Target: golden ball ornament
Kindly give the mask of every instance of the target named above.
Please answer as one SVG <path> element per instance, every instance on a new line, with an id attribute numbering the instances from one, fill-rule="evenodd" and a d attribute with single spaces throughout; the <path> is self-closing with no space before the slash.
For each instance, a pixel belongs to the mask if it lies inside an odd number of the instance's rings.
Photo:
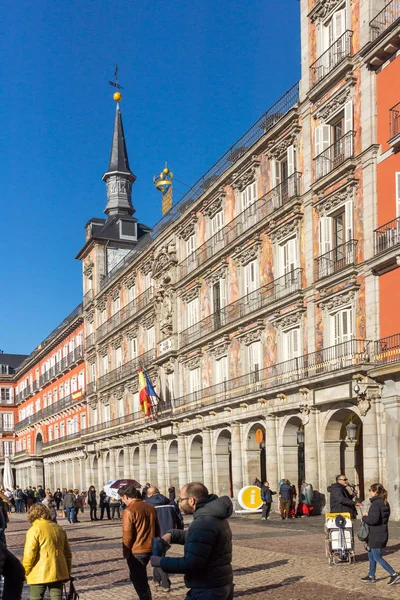
<path id="1" fill-rule="evenodd" d="M 119 92 L 115 92 L 113 95 L 113 99 L 117 102 L 121 101 L 122 97 L 122 94 Z"/>
<path id="2" fill-rule="evenodd" d="M 163 173 L 166 174 L 170 173 L 169 172 L 169 170 L 167 167 L 163 169 Z"/>

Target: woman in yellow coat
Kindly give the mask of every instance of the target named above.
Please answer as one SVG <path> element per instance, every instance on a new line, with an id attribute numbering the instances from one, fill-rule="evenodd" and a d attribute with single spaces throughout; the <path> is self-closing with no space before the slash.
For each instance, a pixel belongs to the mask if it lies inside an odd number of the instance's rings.
<path id="1" fill-rule="evenodd" d="M 49 509 L 41 503 L 32 505 L 27 517 L 32 526 L 27 532 L 23 560 L 27 582 L 30 586 L 30 600 L 43 600 L 46 588 L 49 588 L 50 600 L 62 600 L 63 583 L 70 578 L 72 562 L 72 556 L 66 533 L 61 527 L 52 521 Z"/>

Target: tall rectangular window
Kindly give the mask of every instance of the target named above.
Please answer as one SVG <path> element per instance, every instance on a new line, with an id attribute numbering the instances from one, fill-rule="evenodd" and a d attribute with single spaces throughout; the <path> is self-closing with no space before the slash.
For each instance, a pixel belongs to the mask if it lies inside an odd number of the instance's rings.
<path id="1" fill-rule="evenodd" d="M 0 390 L 1 396 L 1 403 L 3 404 L 7 404 L 12 402 L 11 397 L 11 388 L 6 387 L 2 387 Z"/>
<path id="2" fill-rule="evenodd" d="M 196 298 L 186 304 L 186 327 L 190 327 L 198 323 L 199 318 L 198 316 L 198 312 L 199 302 L 198 298 Z"/>
<path id="3" fill-rule="evenodd" d="M 154 326 L 147 330 L 147 350 L 150 350 L 155 348 L 155 330 Z"/>
<path id="4" fill-rule="evenodd" d="M 107 374 L 108 373 L 108 369 L 109 363 L 108 355 L 106 355 L 102 357 L 102 369 L 103 375 Z"/>
<path id="5" fill-rule="evenodd" d="M 6 431 L 12 431 L 14 427 L 14 415 L 11 413 L 3 413 L 2 417 L 3 421 L 3 429 Z"/>
<path id="6" fill-rule="evenodd" d="M 241 210 L 243 211 L 249 208 L 257 199 L 257 181 L 255 181 L 248 185 L 241 193 Z"/>
<path id="7" fill-rule="evenodd" d="M 353 309 L 349 307 L 349 308 L 344 309 L 337 312 L 331 316 L 331 336 L 333 345 L 337 345 L 341 344 L 350 340 L 354 337 L 353 328 Z"/>
<path id="8" fill-rule="evenodd" d="M 195 252 L 196 248 L 196 235 L 193 233 L 186 241 L 186 257 L 190 256 L 191 254 Z"/>
<path id="9" fill-rule="evenodd" d="M 259 341 L 251 343 L 247 347 L 247 352 L 248 372 L 252 373 L 256 373 L 257 375 L 262 368 L 261 359 L 261 343 Z"/>
<path id="10" fill-rule="evenodd" d="M 201 388 L 201 376 L 200 369 L 199 367 L 188 371 L 189 379 L 189 393 L 192 393 L 200 390 Z"/>
<path id="11" fill-rule="evenodd" d="M 215 383 L 218 384 L 228 380 L 228 360 L 227 356 L 225 356 L 215 361 L 215 376 L 216 380 Z"/>
<path id="12" fill-rule="evenodd" d="M 133 360 L 137 358 L 138 354 L 138 349 L 137 338 L 135 337 L 130 340 L 130 360 Z"/>
<path id="13" fill-rule="evenodd" d="M 244 295 L 247 295 L 259 288 L 258 279 L 258 261 L 254 260 L 245 265 L 244 270 Z"/>
<path id="14" fill-rule="evenodd" d="M 299 357 L 301 353 L 300 346 L 300 328 L 293 328 L 293 329 L 283 332 L 282 337 L 283 338 L 282 359 L 284 361 L 288 361 L 293 359 Z"/>
<path id="15" fill-rule="evenodd" d="M 122 348 L 119 346 L 115 351 L 115 364 L 116 368 L 121 367 L 122 365 Z"/>

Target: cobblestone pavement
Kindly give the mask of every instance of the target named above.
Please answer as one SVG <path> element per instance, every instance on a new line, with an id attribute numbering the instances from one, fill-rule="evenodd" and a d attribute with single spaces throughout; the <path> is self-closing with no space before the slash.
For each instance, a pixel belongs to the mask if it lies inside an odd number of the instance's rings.
<path id="1" fill-rule="evenodd" d="M 304 600 L 310 598 L 314 600 L 381 600 L 399 597 L 400 585 L 388 586 L 384 571 L 378 566 L 378 582 L 374 585 L 363 584 L 359 579 L 367 574 L 367 556 L 362 544 L 356 541 L 357 560 L 355 565 L 329 567 L 324 548 L 323 517 L 282 521 L 275 515 L 270 521 L 261 521 L 259 517 L 231 518 L 231 524 L 234 536 L 233 562 L 235 583 L 235 597 L 253 600 Z M 81 523 L 72 526 L 61 519 L 59 524 L 66 527 L 73 551 L 73 571 L 80 600 L 109 600 L 111 587 L 118 600 L 136 600 L 136 595 L 128 578 L 127 566 L 121 555 L 121 523 L 106 521 L 91 523 L 86 512 L 80 517 Z M 13 515 L 6 535 L 9 549 L 21 557 L 27 526 L 26 515 Z M 394 523 L 391 527 L 391 540 L 385 555 L 394 568 L 400 570 L 400 526 Z M 186 593 L 181 575 L 176 575 L 172 578 L 172 592 L 168 594 L 158 591 L 151 584 L 154 600 L 172 598 L 183 599 Z M 29 598 L 29 591 L 26 587 L 23 599 Z M 180 548 L 172 551 L 179 554 Z"/>

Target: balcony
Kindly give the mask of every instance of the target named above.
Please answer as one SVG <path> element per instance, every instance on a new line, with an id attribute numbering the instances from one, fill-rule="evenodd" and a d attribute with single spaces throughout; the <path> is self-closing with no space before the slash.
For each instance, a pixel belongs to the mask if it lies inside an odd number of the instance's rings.
<path id="1" fill-rule="evenodd" d="M 328 176 L 332 173 L 335 178 L 339 178 L 342 174 L 342 166 L 344 168 L 346 161 L 354 156 L 354 141 L 355 131 L 350 131 L 340 138 L 314 158 L 315 176 L 315 182 L 322 180 L 321 185 L 325 184 L 326 186 L 332 178 Z M 319 187 L 314 185 L 314 188 Z"/>
<path id="2" fill-rule="evenodd" d="M 119 433 L 137 428 L 142 426 L 147 427 L 150 422 L 156 421 L 160 424 L 164 420 L 169 421 L 176 416 L 189 413 L 213 406 L 221 406 L 245 400 L 255 399 L 268 393 L 275 394 L 277 390 L 285 390 L 287 386 L 291 386 L 318 377 L 325 381 L 327 376 L 344 370 L 360 372 L 363 368 L 370 368 L 372 344 L 366 340 L 359 340 L 353 339 L 346 342 L 267 367 L 185 395 L 170 402 L 161 402 L 157 410 L 151 417 L 147 418 L 140 412 L 126 415 L 114 420 L 89 427 L 81 432 L 82 438 L 86 441 L 104 436 L 104 432 L 112 430 Z"/>
<path id="3" fill-rule="evenodd" d="M 390 137 L 388 143 L 393 149 L 398 150 L 400 149 L 400 102 L 390 109 L 389 114 L 389 133 Z"/>
<path id="4" fill-rule="evenodd" d="M 155 349 L 152 349 L 135 358 L 98 378 L 97 383 L 97 390 L 101 390 L 120 381 L 137 376 L 137 371 L 140 365 L 146 366 L 151 361 L 155 359 Z"/>
<path id="5" fill-rule="evenodd" d="M 400 333 L 381 339 L 375 342 L 375 363 L 383 365 L 391 364 L 396 362 L 400 362 Z"/>
<path id="6" fill-rule="evenodd" d="M 349 30 L 343 34 L 317 59 L 310 67 L 310 87 L 314 87 L 334 71 L 337 67 L 343 63 L 344 69 L 348 68 L 349 65 L 344 62 L 346 58 L 350 57 L 352 53 L 352 40 L 353 32 Z M 338 69 L 334 76 L 341 77 L 343 74 L 342 69 Z"/>
<path id="7" fill-rule="evenodd" d="M 370 262 L 372 271 L 377 275 L 381 275 L 398 267 L 400 263 L 400 217 L 397 218 L 376 229 L 374 233 L 375 238 L 374 243 L 375 256 Z"/>
<path id="8" fill-rule="evenodd" d="M 84 346 L 80 345 L 70 352 L 64 357 L 40 376 L 39 381 L 40 387 L 44 387 L 48 383 L 55 380 L 67 370 L 71 368 L 76 364 L 83 360 L 83 347 Z"/>
<path id="9" fill-rule="evenodd" d="M 193 270 L 203 265 L 211 258 L 223 250 L 227 250 L 227 247 L 239 238 L 253 231 L 255 227 L 261 226 L 261 222 L 267 217 L 292 207 L 292 203 L 300 197 L 300 184 L 301 174 L 296 172 L 285 181 L 268 192 L 252 204 L 231 221 L 179 264 L 179 272 L 180 280 L 193 272 Z"/>
<path id="10" fill-rule="evenodd" d="M 81 436 L 81 432 L 76 432 L 71 434 L 61 437 L 52 440 L 43 444 L 43 451 L 51 451 L 53 448 L 58 451 L 59 448 L 73 443 L 80 446 L 82 445 L 80 440 Z"/>
<path id="11" fill-rule="evenodd" d="M 94 382 L 89 382 L 86 387 L 86 392 L 87 396 L 88 396 L 95 393 L 96 391 L 96 381 L 92 381 Z"/>
<path id="12" fill-rule="evenodd" d="M 371 69 L 376 69 L 397 52 L 400 47 L 400 43 L 398 27 L 400 24 L 400 5 L 399 0 L 390 0 L 384 7 L 370 22 L 370 36 L 371 42 L 363 49 L 361 49 L 361 55 L 366 57 L 366 61 Z"/>
<path id="13" fill-rule="evenodd" d="M 94 333 L 90 333 L 85 339 L 85 345 L 86 351 L 90 349 L 95 343 L 95 335 Z"/>
<path id="14" fill-rule="evenodd" d="M 89 289 L 86 293 L 83 298 L 83 306 L 86 306 L 92 301 L 94 296 L 93 289 Z"/>
<path id="15" fill-rule="evenodd" d="M 346 243 L 338 246 L 332 250 L 320 256 L 315 259 L 315 272 L 314 270 L 315 280 L 319 280 L 335 274 L 341 272 L 349 266 L 354 265 L 356 261 L 356 254 L 357 240 L 351 240 Z"/>
<path id="16" fill-rule="evenodd" d="M 297 269 L 256 290 L 203 319 L 181 332 L 180 337 L 181 346 L 185 346 L 196 342 L 215 331 L 219 330 L 257 311 L 259 311 L 269 306 L 275 302 L 301 290 L 302 282 L 302 269 Z"/>
<path id="17" fill-rule="evenodd" d="M 151 287 L 130 302 L 109 319 L 99 326 L 96 332 L 96 341 L 99 342 L 103 340 L 107 335 L 111 333 L 122 324 L 135 315 L 135 314 L 148 307 L 154 298 L 154 289 Z"/>
<path id="18" fill-rule="evenodd" d="M 46 407 L 27 417 L 15 425 L 15 430 L 18 431 L 26 427 L 26 426 L 33 425 L 43 420 L 59 413 L 63 410 L 70 408 L 77 404 L 81 403 L 84 399 L 84 396 L 78 399 L 73 399 L 73 394 L 69 394 L 69 395 L 62 399 Z"/>

